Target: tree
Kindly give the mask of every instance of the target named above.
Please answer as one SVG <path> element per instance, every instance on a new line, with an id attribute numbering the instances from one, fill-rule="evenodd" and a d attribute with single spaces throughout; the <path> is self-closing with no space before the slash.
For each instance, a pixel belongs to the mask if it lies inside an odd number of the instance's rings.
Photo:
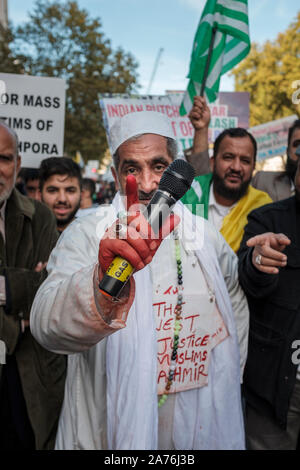
<path id="1" fill-rule="evenodd" d="M 0 22 L 0 72 L 20 74 L 24 72 L 22 65 L 24 57 L 16 57 L 12 52 L 11 45 L 14 38 L 13 33 L 10 27 L 5 29 Z"/>
<path id="2" fill-rule="evenodd" d="M 67 1 L 63 3 L 59 1 L 37 0 L 27 23 L 14 31 L 14 39 L 11 48 L 16 58 L 22 57 L 22 63 L 26 74 L 65 78 L 67 82 L 65 131 L 65 153 L 73 156 L 76 151 L 80 151 L 85 161 L 89 159 L 101 159 L 105 152 L 107 144 L 98 97 L 99 93 L 129 93 L 137 91 L 137 79 L 136 75 L 137 63 L 131 54 L 125 52 L 120 48 L 113 52 L 109 41 L 104 36 L 100 19 L 89 17 L 87 11 L 79 8 L 76 1 Z M 1 64 L 0 71 L 6 71 Z"/>
<path id="3" fill-rule="evenodd" d="M 296 93 L 300 88 L 300 14 L 298 13 L 296 20 L 290 25 L 284 33 L 280 33 L 274 42 L 267 41 L 261 48 L 257 43 L 252 43 L 250 53 L 232 72 L 235 78 L 235 91 L 248 91 L 250 94 L 250 125 L 252 126 L 284 117 L 293 114 L 300 114 L 300 93 Z"/>

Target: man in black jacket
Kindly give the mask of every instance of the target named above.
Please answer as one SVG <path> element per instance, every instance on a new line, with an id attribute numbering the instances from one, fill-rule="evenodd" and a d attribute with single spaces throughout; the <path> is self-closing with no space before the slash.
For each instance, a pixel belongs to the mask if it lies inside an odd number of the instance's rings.
<path id="1" fill-rule="evenodd" d="M 63 401 L 66 364 L 64 356 L 51 353 L 38 344 L 31 334 L 29 327 L 29 318 L 31 306 L 37 290 L 47 276 L 45 265 L 58 237 L 55 218 L 49 209 L 40 202 L 22 195 L 14 187 L 21 160 L 18 154 L 18 138 L 14 131 L 0 121 L 0 450 L 46 450 L 53 449 L 60 410 Z"/>
<path id="2" fill-rule="evenodd" d="M 300 379 L 299 355 L 294 347 L 299 348 L 300 341 L 300 160 L 295 178 L 295 196 L 267 205 L 252 212 L 249 216 L 243 240 L 238 254 L 240 282 L 248 298 L 250 313 L 250 327 L 248 357 L 245 369 L 243 389 L 246 402 L 246 430 L 249 449 L 296 449 L 300 427 Z"/>

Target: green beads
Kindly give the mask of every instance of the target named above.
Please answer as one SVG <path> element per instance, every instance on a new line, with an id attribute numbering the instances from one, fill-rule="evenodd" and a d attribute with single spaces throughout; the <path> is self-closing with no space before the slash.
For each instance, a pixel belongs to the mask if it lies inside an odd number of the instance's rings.
<path id="1" fill-rule="evenodd" d="M 180 244 L 177 233 L 175 231 L 175 255 L 177 267 L 177 275 L 178 289 L 179 293 L 177 299 L 177 303 L 174 311 L 175 315 L 173 345 L 171 356 L 172 363 L 169 372 L 168 380 L 167 384 L 165 388 L 165 393 L 161 397 L 158 402 L 159 409 L 166 401 L 168 397 L 169 391 L 172 385 L 174 378 L 176 367 L 177 353 L 179 342 L 179 333 L 181 329 L 181 325 L 182 301 L 183 297 L 181 291 L 182 293 L 182 264 L 181 257 Z"/>
<path id="2" fill-rule="evenodd" d="M 164 404 L 168 397 L 168 396 L 167 394 L 163 394 L 158 403 L 158 407 L 160 407 Z"/>

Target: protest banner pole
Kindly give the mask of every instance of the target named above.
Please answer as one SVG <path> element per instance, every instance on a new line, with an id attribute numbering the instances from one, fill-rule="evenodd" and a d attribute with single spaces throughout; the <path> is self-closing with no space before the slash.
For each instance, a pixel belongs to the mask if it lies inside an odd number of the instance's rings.
<path id="1" fill-rule="evenodd" d="M 201 86 L 200 95 L 202 98 L 204 95 L 205 87 L 208 75 L 211 58 L 212 53 L 214 44 L 215 36 L 217 29 L 215 26 L 212 29 L 212 34 L 210 43 L 209 48 L 207 59 L 204 72 L 203 78 Z"/>

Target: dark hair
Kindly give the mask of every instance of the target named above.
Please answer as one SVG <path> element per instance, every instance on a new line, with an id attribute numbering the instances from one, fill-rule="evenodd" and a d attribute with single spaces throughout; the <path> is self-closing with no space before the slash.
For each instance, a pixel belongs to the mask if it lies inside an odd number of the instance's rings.
<path id="1" fill-rule="evenodd" d="M 293 125 L 289 128 L 288 133 L 288 141 L 287 145 L 289 146 L 294 130 L 299 128 L 300 130 L 300 119 L 298 119 L 294 121 Z"/>
<path id="2" fill-rule="evenodd" d="M 96 190 L 96 186 L 94 180 L 90 178 L 83 178 L 82 181 L 82 189 L 86 189 L 89 190 L 91 198 L 93 196 Z"/>
<path id="3" fill-rule="evenodd" d="M 223 139 L 227 136 L 234 138 L 243 137 L 241 138 L 248 137 L 249 137 L 252 143 L 254 150 L 254 163 L 256 160 L 257 148 L 257 144 L 255 139 L 252 134 L 247 131 L 247 130 L 243 128 L 238 127 L 236 128 L 232 128 L 226 129 L 219 134 L 214 143 L 214 156 L 216 156 L 218 152 L 219 148 L 220 145 Z"/>
<path id="4" fill-rule="evenodd" d="M 48 179 L 52 176 L 57 174 L 60 175 L 66 175 L 69 177 L 74 177 L 78 179 L 80 187 L 81 189 L 82 181 L 81 171 L 79 165 L 70 158 L 68 157 L 51 157 L 46 159 L 42 160 L 39 171 L 40 183 L 40 190 L 42 190 L 43 186 Z"/>
<path id="5" fill-rule="evenodd" d="M 26 185 L 30 180 L 36 180 L 40 178 L 39 173 L 39 169 L 35 168 L 22 168 L 22 171 L 21 175 Z"/>

